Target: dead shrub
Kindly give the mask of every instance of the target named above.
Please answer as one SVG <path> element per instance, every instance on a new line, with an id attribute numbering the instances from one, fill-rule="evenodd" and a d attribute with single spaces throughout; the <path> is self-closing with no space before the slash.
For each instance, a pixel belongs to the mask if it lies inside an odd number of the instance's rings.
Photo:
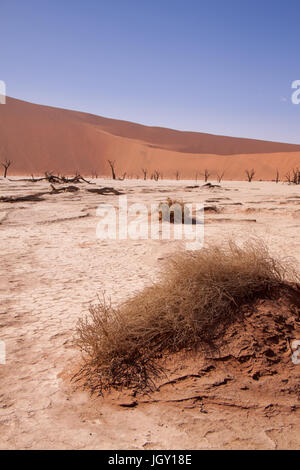
<path id="1" fill-rule="evenodd" d="M 135 296 L 116 308 L 104 301 L 95 307 L 91 307 L 89 316 L 80 320 L 77 327 L 76 342 L 83 354 L 83 366 L 76 377 L 84 380 L 86 385 L 93 391 L 100 393 L 110 388 L 126 387 L 141 390 L 153 389 L 155 378 L 163 372 L 162 359 L 166 354 L 183 350 L 188 351 L 213 344 L 215 339 L 220 337 L 228 325 L 241 314 L 241 307 L 260 298 L 268 296 L 281 286 L 287 278 L 297 280 L 297 275 L 289 263 L 283 263 L 272 258 L 263 242 L 249 242 L 242 248 L 231 242 L 224 246 L 212 246 L 196 252 L 186 252 L 175 257 L 166 267 L 159 282 L 146 288 Z"/>
<path id="2" fill-rule="evenodd" d="M 188 208 L 183 201 L 178 200 L 174 199 L 168 198 L 166 202 L 160 204 L 158 209 L 159 211 L 159 221 L 167 221 L 171 223 L 184 223 L 185 219 L 189 219 L 190 213 Z"/>

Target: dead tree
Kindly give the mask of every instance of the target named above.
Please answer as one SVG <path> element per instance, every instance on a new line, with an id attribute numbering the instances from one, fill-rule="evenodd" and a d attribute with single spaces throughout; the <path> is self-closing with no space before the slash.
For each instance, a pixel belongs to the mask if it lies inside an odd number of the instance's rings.
<path id="1" fill-rule="evenodd" d="M 208 170 L 209 169 L 205 169 L 204 174 L 204 181 L 207 182 L 210 175 L 210 174 Z"/>
<path id="2" fill-rule="evenodd" d="M 45 172 L 45 177 L 38 180 L 42 180 L 43 179 L 53 184 L 70 183 L 82 183 L 84 182 L 90 184 L 94 184 L 96 183 L 92 183 L 84 178 L 80 174 L 76 173 L 74 177 L 68 178 L 64 176 L 57 176 L 55 175 L 51 172 Z"/>
<path id="3" fill-rule="evenodd" d="M 91 193 L 94 193 L 102 195 L 111 194 L 118 195 L 125 194 L 117 190 L 112 187 L 104 187 L 102 188 L 88 188 L 87 191 Z"/>
<path id="4" fill-rule="evenodd" d="M 175 174 L 175 175 L 177 182 L 180 178 L 180 174 L 178 170 L 177 170 Z"/>
<path id="5" fill-rule="evenodd" d="M 57 188 L 51 183 L 50 185 L 52 190 L 51 190 L 50 194 L 58 194 L 64 192 L 75 192 L 79 191 L 79 188 L 76 186 L 71 185 L 58 188 Z"/>
<path id="6" fill-rule="evenodd" d="M 298 185 L 300 184 L 300 171 L 297 167 L 296 169 L 293 169 L 292 183 Z"/>
<path id="7" fill-rule="evenodd" d="M 0 202 L 11 203 L 23 202 L 28 201 L 36 202 L 44 200 L 43 196 L 46 194 L 50 194 L 49 193 L 48 191 L 40 192 L 23 196 L 1 196 L 0 198 Z"/>
<path id="8" fill-rule="evenodd" d="M 292 172 L 290 171 L 287 173 L 285 177 L 287 182 L 290 184 L 293 184 L 300 185 L 300 171 L 297 167 L 296 169 L 293 169 Z"/>
<path id="9" fill-rule="evenodd" d="M 9 160 L 6 158 L 4 162 L 1 163 L 4 168 L 4 178 L 8 177 L 7 176 L 7 172 L 9 167 L 11 166 L 12 162 L 13 161 Z"/>
<path id="10" fill-rule="evenodd" d="M 142 167 L 143 176 L 144 180 L 147 180 L 147 176 L 148 170 L 143 168 Z"/>
<path id="11" fill-rule="evenodd" d="M 255 174 L 255 170 L 253 169 L 249 170 L 245 170 L 245 172 L 247 176 L 248 182 L 252 182 L 252 180 Z"/>
<path id="12" fill-rule="evenodd" d="M 115 180 L 116 180 L 115 167 L 115 160 L 111 161 L 113 160 L 108 160 L 108 162 L 110 166 L 112 174 L 112 179 Z"/>
<path id="13" fill-rule="evenodd" d="M 151 179 L 155 179 L 153 180 L 158 181 L 160 177 L 160 172 L 158 170 L 154 170 L 153 174 L 151 175 Z"/>
<path id="14" fill-rule="evenodd" d="M 276 171 L 276 175 L 275 182 L 278 183 L 280 178 L 278 168 Z"/>
<path id="15" fill-rule="evenodd" d="M 123 177 L 119 177 L 118 180 L 122 181 L 125 180 L 127 172 L 126 174 L 126 172 L 121 176 Z"/>
<path id="16" fill-rule="evenodd" d="M 222 173 L 217 173 L 217 180 L 219 184 L 222 180 L 224 176 L 225 172 L 224 170 Z"/>

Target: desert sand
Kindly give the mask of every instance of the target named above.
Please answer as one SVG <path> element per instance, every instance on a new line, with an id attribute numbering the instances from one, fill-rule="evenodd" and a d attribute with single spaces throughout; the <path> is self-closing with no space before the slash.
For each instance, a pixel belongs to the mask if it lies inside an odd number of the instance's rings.
<path id="1" fill-rule="evenodd" d="M 205 169 L 209 170 L 211 178 L 216 178 L 217 174 L 223 173 L 226 180 L 245 180 L 245 170 L 254 168 L 256 172 L 255 179 L 275 180 L 277 168 L 283 181 L 289 171 L 300 166 L 300 146 L 192 132 L 184 132 L 156 127 L 149 127 L 133 123 L 111 119 L 84 113 L 29 103 L 8 97 L 5 105 L 0 106 L 0 162 L 7 158 L 13 161 L 9 174 L 19 175 L 42 174 L 46 171 L 73 174 L 77 171 L 85 175 L 97 174 L 99 177 L 111 175 L 107 159 L 116 160 L 116 171 L 119 176 L 126 172 L 129 177 L 142 177 L 142 168 L 147 169 L 149 174 L 156 169 L 167 178 L 175 178 L 176 171 L 180 173 L 180 177 L 195 179 L 196 173 L 203 173 Z"/>
<path id="2" fill-rule="evenodd" d="M 170 358 L 170 376 L 162 379 L 155 392 L 146 396 L 133 396 L 125 392 L 114 392 L 103 397 L 92 396 L 69 380 L 80 363 L 80 353 L 71 345 L 77 319 L 86 314 L 90 303 L 94 303 L 104 293 L 115 305 L 156 280 L 166 260 L 185 246 L 182 240 L 97 240 L 96 235 L 97 218 L 96 209 L 101 202 L 118 205 L 118 196 L 87 193 L 88 184 L 80 184 L 77 193 L 46 194 L 37 202 L 0 202 L 1 272 L 0 339 L 6 343 L 7 363 L 0 366 L 0 449 L 92 449 L 183 449 L 261 449 L 300 448 L 299 366 L 291 362 L 290 340 L 300 339 L 300 328 L 286 311 L 284 301 L 273 304 L 267 301 L 258 306 L 258 314 L 227 332 L 223 350 L 215 357 Z M 127 194 L 129 202 L 159 202 L 174 197 L 193 203 L 202 202 L 216 206 L 220 212 L 205 212 L 205 242 L 220 242 L 232 237 L 239 242 L 256 236 L 264 239 L 274 256 L 299 258 L 300 197 L 299 186 L 268 182 L 223 181 L 220 188 L 202 187 L 203 180 L 190 189 L 191 181 L 149 181 L 135 180 L 115 181 L 100 179 L 92 181 L 98 186 L 112 186 Z M 0 181 L 1 196 L 24 195 L 50 190 L 45 181 L 34 183 L 12 178 Z M 251 340 L 261 322 L 264 333 L 259 340 L 266 343 L 267 359 L 246 362 L 257 346 Z M 285 325 L 281 327 L 267 320 L 275 310 Z M 113 139 L 101 130 L 99 139 Z M 238 163 L 239 157 L 219 157 L 231 159 Z M 125 142 L 133 148 L 141 144 Z M 162 151 L 151 149 L 151 156 Z M 261 157 L 266 162 L 272 155 Z M 289 152 L 285 159 L 294 158 Z M 233 172 L 238 171 L 232 163 Z"/>

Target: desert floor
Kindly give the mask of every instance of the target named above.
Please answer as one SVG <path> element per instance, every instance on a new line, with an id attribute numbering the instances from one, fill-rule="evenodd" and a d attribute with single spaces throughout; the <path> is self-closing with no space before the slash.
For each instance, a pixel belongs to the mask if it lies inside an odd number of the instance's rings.
<path id="1" fill-rule="evenodd" d="M 80 360 L 79 352 L 71 345 L 77 319 L 88 312 L 89 305 L 104 293 L 116 304 L 156 279 L 165 260 L 174 253 L 185 248 L 185 240 L 100 240 L 96 238 L 96 228 L 100 218 L 96 214 L 97 205 L 104 202 L 118 206 L 118 196 L 89 193 L 86 188 L 95 187 L 83 183 L 77 193 L 45 194 L 40 201 L 8 203 L 0 202 L 1 275 L 0 280 L 0 339 L 6 343 L 6 365 L 0 365 L 0 448 L 5 449 L 41 449 L 45 448 L 84 449 L 164 449 L 294 448 L 300 448 L 300 403 L 295 401 L 293 411 L 287 406 L 269 408 L 274 405 L 264 393 L 263 382 L 259 398 L 235 401 L 234 395 L 219 392 L 218 399 L 197 402 L 187 395 L 180 399 L 159 391 L 152 397 L 141 398 L 134 406 L 120 406 L 128 404 L 123 396 L 115 393 L 103 398 L 90 396 L 88 392 L 74 388 L 68 378 Z M 127 194 L 129 202 L 156 203 L 173 196 L 184 201 L 217 206 L 220 212 L 206 211 L 205 216 L 205 242 L 223 242 L 227 237 L 242 241 L 254 237 L 262 237 L 276 256 L 293 257 L 300 262 L 300 187 L 269 182 L 222 182 L 219 188 L 202 187 L 203 182 L 165 180 L 160 182 L 136 180 L 115 181 L 99 179 L 96 187 L 111 186 Z M 11 180 L 0 179 L 0 196 L 25 195 L 50 190 L 47 182 L 25 182 L 12 177 Z M 219 374 L 226 373 L 226 365 Z M 194 189 L 186 187 L 198 184 Z"/>

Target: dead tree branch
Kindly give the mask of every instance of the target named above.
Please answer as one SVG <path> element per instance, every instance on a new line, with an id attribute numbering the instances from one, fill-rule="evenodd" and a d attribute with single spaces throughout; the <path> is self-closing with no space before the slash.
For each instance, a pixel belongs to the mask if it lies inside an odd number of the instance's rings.
<path id="1" fill-rule="evenodd" d="M 147 176 L 148 170 L 143 168 L 142 167 L 143 176 L 144 180 L 147 180 Z"/>
<path id="2" fill-rule="evenodd" d="M 115 165 L 115 160 L 111 161 L 113 160 L 107 160 L 111 169 L 112 175 L 112 179 L 115 180 L 116 180 Z"/>
<path id="3" fill-rule="evenodd" d="M 255 174 L 255 170 L 253 169 L 249 170 L 245 170 L 245 172 L 247 176 L 248 182 L 252 182 L 252 180 Z"/>
<path id="4" fill-rule="evenodd" d="M 219 184 L 222 180 L 224 176 L 225 172 L 224 170 L 222 173 L 217 173 L 217 180 Z"/>
<path id="5" fill-rule="evenodd" d="M 1 162 L 1 163 L 4 168 L 4 175 L 3 175 L 5 179 L 7 176 L 7 172 L 9 167 L 11 166 L 12 162 L 12 161 L 6 158 L 4 162 Z"/>

